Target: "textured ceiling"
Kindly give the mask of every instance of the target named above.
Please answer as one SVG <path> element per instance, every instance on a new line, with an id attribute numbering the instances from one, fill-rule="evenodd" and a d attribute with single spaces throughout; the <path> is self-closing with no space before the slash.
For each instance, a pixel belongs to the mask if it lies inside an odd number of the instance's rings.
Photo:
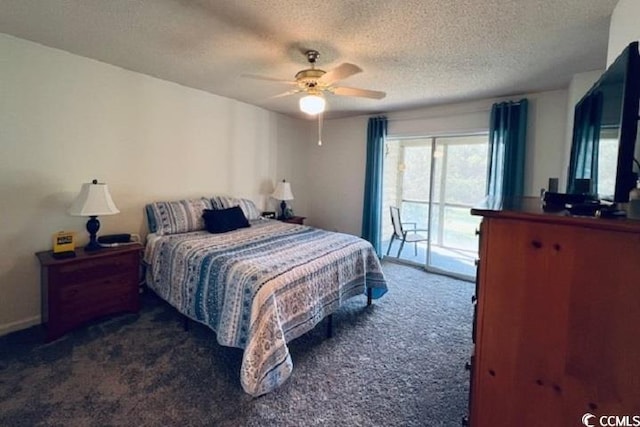
<path id="1" fill-rule="evenodd" d="M 343 62 L 355 63 L 364 71 L 344 81 L 344 85 L 387 92 L 387 98 L 380 100 L 328 96 L 328 118 L 395 110 L 566 87 L 573 74 L 605 67 L 609 18 L 618 0 L 385 0 L 381 1 L 329 0 L 317 1 L 281 0 L 0 0 L 0 32 L 9 34 L 174 82 L 291 115 L 299 115 L 296 96 L 269 98 L 290 88 L 282 83 L 253 80 L 240 76 L 247 73 L 290 79 L 307 64 L 302 52 L 310 48 L 320 51 L 319 67 L 327 70 Z"/>

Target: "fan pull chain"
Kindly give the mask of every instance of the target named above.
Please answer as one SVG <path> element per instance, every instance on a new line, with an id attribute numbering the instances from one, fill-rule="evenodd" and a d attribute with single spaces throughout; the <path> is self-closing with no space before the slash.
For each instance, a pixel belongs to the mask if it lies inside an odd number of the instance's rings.
<path id="1" fill-rule="evenodd" d="M 323 114 L 321 113 L 319 114 L 318 115 L 318 146 L 322 146 L 322 120 Z"/>

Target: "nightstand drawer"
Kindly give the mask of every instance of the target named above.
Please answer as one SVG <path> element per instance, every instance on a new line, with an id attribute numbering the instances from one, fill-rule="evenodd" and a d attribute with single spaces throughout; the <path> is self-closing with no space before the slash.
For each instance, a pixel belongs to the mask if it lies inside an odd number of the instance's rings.
<path id="1" fill-rule="evenodd" d="M 129 311 L 136 311 L 137 302 L 135 299 L 137 295 L 132 296 L 131 292 L 111 295 L 108 299 L 104 299 L 88 304 L 73 304 L 62 306 L 60 308 L 59 318 L 61 323 L 71 325 L 76 325 L 89 320 L 102 316 L 123 311 L 123 307 L 129 307 Z"/>
<path id="2" fill-rule="evenodd" d="M 98 303 L 102 299 L 109 298 L 113 295 L 125 293 L 131 293 L 132 285 L 132 275 L 129 273 L 122 273 L 114 275 L 108 276 L 102 278 L 90 280 L 82 283 L 66 283 L 58 289 L 59 303 L 64 306 L 71 305 L 82 305 Z"/>
<path id="3" fill-rule="evenodd" d="M 130 271 L 133 267 L 137 268 L 139 261 L 139 256 L 136 254 L 124 254 L 116 257 L 101 258 L 91 259 L 81 263 L 62 265 L 52 269 L 51 275 L 55 277 L 56 281 L 65 285 L 80 283 L 84 283 L 95 280 L 98 277 L 103 277 L 116 274 L 122 271 Z"/>

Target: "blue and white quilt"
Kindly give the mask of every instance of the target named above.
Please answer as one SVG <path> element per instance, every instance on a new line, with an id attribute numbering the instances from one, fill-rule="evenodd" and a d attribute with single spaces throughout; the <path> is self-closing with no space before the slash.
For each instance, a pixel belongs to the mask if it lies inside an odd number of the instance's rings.
<path id="1" fill-rule="evenodd" d="M 335 311 L 347 298 L 365 293 L 370 287 L 374 300 L 387 292 L 387 286 L 377 255 L 369 242 L 354 236 L 271 220 L 251 221 L 251 227 L 220 234 L 197 231 L 163 236 L 149 235 L 145 253 L 148 286 L 185 315 L 208 326 L 215 331 L 219 344 L 244 349 L 241 373 L 241 383 L 244 390 L 254 396 L 265 394 L 278 387 L 290 376 L 293 366 L 287 343 L 310 330 L 326 316 Z"/>

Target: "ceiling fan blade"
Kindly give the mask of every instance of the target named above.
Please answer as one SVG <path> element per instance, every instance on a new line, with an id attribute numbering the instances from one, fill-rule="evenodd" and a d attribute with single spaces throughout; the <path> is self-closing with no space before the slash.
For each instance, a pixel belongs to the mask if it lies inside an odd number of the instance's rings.
<path id="1" fill-rule="evenodd" d="M 297 89 L 296 90 L 292 90 L 282 93 L 269 97 L 269 99 L 279 98 L 295 94 L 301 91 Z"/>
<path id="2" fill-rule="evenodd" d="M 347 87 L 335 87 L 332 91 L 334 94 L 342 96 L 351 96 L 368 98 L 377 99 L 381 99 L 387 96 L 385 92 L 369 90 Z"/>
<path id="3" fill-rule="evenodd" d="M 249 74 L 242 74 L 241 77 L 259 80 L 276 82 L 281 83 L 293 85 L 295 85 L 298 83 L 295 81 L 287 80 L 265 76 Z"/>
<path id="4" fill-rule="evenodd" d="M 325 74 L 317 80 L 324 85 L 330 85 L 335 82 L 341 80 L 345 79 L 355 74 L 359 73 L 363 71 L 361 68 L 353 64 L 347 63 L 343 63 L 325 73 Z"/>

